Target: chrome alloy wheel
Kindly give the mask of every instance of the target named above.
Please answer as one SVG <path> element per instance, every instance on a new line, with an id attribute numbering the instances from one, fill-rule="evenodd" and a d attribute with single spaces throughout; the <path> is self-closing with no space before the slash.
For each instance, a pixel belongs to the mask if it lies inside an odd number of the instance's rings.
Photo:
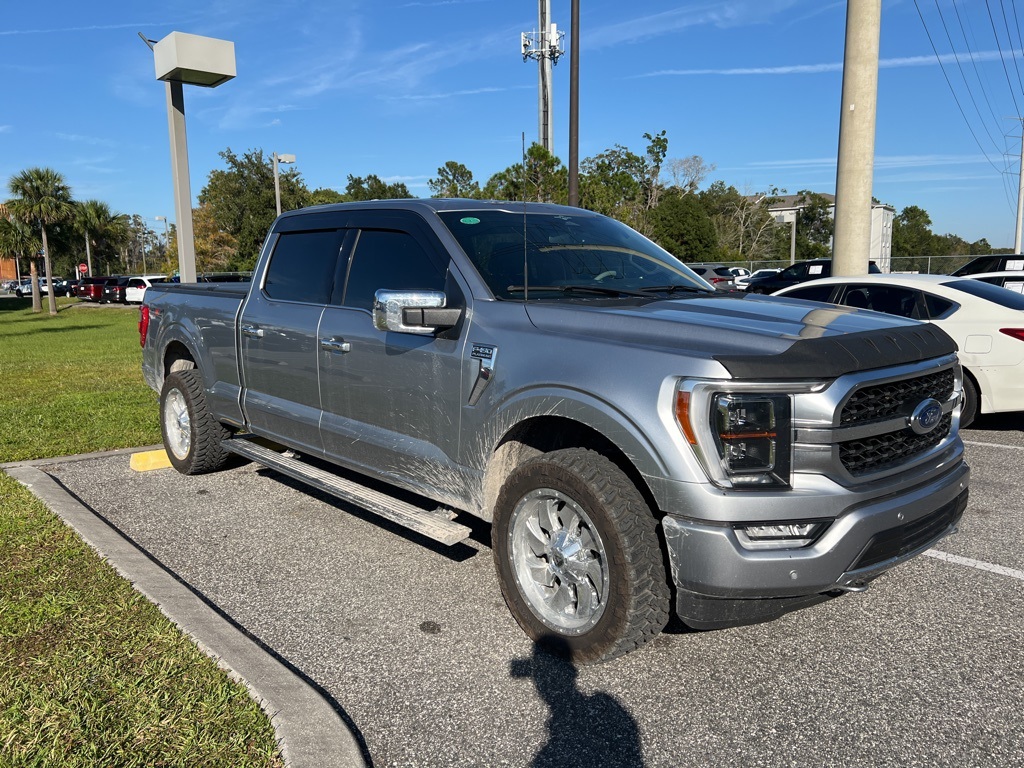
<path id="1" fill-rule="evenodd" d="M 554 489 L 540 488 L 527 493 L 514 508 L 509 527 L 509 550 L 516 583 L 531 610 L 544 624 L 564 634 L 580 635 L 593 628 L 606 610 L 609 588 L 608 562 L 604 546 L 596 527 L 583 509 L 573 500 Z"/>
<path id="2" fill-rule="evenodd" d="M 179 389 L 172 389 L 165 398 L 163 418 L 168 447 L 178 459 L 187 459 L 191 446 L 191 421 L 185 397 Z"/>

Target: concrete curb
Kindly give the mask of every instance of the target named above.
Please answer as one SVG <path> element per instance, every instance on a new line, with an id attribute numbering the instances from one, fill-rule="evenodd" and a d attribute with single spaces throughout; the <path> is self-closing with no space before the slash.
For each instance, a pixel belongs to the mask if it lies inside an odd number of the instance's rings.
<path id="1" fill-rule="evenodd" d="M 3 465 L 5 472 L 28 488 L 52 511 L 74 530 L 142 594 L 159 607 L 161 611 L 234 678 L 242 682 L 268 715 L 278 737 L 285 764 L 294 768 L 365 768 L 366 764 L 356 738 L 334 707 L 313 687 L 212 608 L 168 572 L 80 502 L 49 475 L 32 465 L 59 463 L 67 458 Z M 135 449 L 98 455 L 135 453 Z"/>

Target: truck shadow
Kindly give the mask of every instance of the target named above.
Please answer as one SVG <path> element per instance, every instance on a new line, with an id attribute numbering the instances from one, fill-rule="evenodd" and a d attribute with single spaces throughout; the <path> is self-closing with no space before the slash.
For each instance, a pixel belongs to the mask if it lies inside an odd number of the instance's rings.
<path id="1" fill-rule="evenodd" d="M 591 694 L 584 693 L 577 688 L 578 670 L 568 658 L 568 648 L 563 639 L 552 636 L 536 641 L 531 658 L 513 659 L 510 663 L 510 677 L 532 680 L 538 693 L 550 710 L 546 723 L 547 740 L 534 755 L 530 764 L 531 768 L 568 768 L 572 766 L 611 768 L 643 768 L 644 762 L 637 722 L 625 707 L 613 696 L 601 691 Z"/>

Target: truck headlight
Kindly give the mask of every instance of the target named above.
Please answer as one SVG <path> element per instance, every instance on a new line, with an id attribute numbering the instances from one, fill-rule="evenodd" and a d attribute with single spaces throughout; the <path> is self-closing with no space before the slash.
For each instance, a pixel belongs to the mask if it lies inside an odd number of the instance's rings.
<path id="1" fill-rule="evenodd" d="M 676 418 L 687 440 L 692 446 L 712 481 L 723 487 L 742 488 L 790 488 L 792 441 L 792 401 L 789 393 L 748 390 L 723 391 L 710 382 L 682 382 L 676 396 Z"/>
<path id="2" fill-rule="evenodd" d="M 786 395 L 751 394 L 745 393 L 720 393 L 714 397 L 712 418 L 714 425 L 713 433 L 718 456 L 726 475 L 734 485 L 752 486 L 777 485 L 788 486 L 790 469 L 790 398 Z"/>

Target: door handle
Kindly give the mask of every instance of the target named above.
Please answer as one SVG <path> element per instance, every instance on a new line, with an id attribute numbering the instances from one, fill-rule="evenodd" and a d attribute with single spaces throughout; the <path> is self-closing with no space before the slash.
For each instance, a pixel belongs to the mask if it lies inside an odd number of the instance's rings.
<path id="1" fill-rule="evenodd" d="M 241 333 L 247 337 L 256 338 L 262 338 L 264 334 L 263 329 L 251 325 L 243 325 L 241 328 Z"/>
<path id="2" fill-rule="evenodd" d="M 346 353 L 351 351 L 351 344 L 343 340 L 331 338 L 320 338 L 320 347 L 324 350 L 331 352 L 337 352 Z"/>

